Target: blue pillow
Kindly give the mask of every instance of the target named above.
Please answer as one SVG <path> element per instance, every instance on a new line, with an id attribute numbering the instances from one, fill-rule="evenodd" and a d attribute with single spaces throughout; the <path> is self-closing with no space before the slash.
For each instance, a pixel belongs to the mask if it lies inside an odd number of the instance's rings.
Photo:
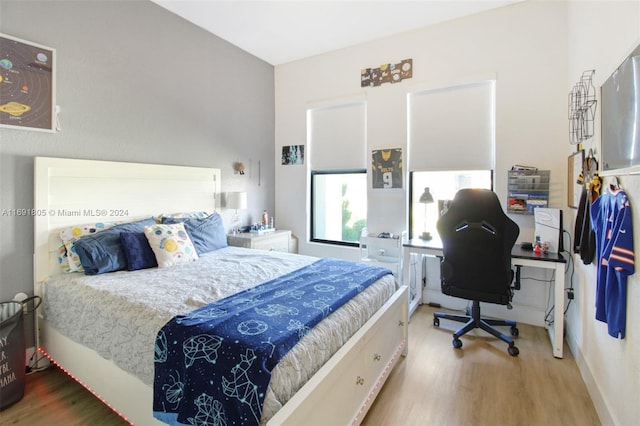
<path id="1" fill-rule="evenodd" d="M 132 271 L 142 269 L 157 267 L 158 265 L 155 255 L 148 241 L 144 232 L 120 232 L 120 241 L 127 260 L 127 270 Z"/>
<path id="2" fill-rule="evenodd" d="M 213 251 L 222 248 L 227 247 L 227 239 L 222 218 L 219 213 L 215 213 L 205 218 L 178 218 L 162 217 L 162 224 L 170 224 L 183 223 L 186 230 L 195 248 L 198 255 Z"/>
<path id="3" fill-rule="evenodd" d="M 120 241 L 120 232 L 144 232 L 144 226 L 152 225 L 156 223 L 152 217 L 141 221 L 126 223 L 114 226 L 106 230 L 80 238 L 76 243 L 76 250 L 86 275 L 95 275 L 125 269 L 127 268 L 127 259 Z"/>

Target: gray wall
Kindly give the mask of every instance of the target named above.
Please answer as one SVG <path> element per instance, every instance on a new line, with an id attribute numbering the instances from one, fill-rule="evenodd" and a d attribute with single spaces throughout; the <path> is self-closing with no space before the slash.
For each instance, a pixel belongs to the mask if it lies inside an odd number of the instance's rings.
<path id="1" fill-rule="evenodd" d="M 222 168 L 222 191 L 246 190 L 249 195 L 249 208 L 242 218 L 246 222 L 256 220 L 263 209 L 274 210 L 274 100 L 273 67 L 148 1 L 44 1 L 0 0 L 0 32 L 57 49 L 57 104 L 61 107 L 60 120 L 62 130 L 54 134 L 0 127 L 0 209 L 33 208 L 33 160 L 35 156 L 48 156 L 213 167 Z M 10 300 L 19 291 L 32 294 L 33 221 L 31 217 L 15 217 L 0 214 L 0 300 Z M 234 173 L 232 164 L 237 161 L 245 162 L 248 170 L 244 177 Z"/>

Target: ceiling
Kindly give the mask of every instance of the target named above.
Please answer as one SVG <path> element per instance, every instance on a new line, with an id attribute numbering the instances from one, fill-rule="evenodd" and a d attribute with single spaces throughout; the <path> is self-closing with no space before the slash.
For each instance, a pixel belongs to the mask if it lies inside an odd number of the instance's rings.
<path id="1" fill-rule="evenodd" d="M 281 64 L 423 27 L 509 5 L 523 0 L 454 0 L 370 1 L 365 0 L 319 1 L 300 0 L 296 1 L 241 0 L 151 0 L 159 5 L 240 48 L 273 65 Z"/>

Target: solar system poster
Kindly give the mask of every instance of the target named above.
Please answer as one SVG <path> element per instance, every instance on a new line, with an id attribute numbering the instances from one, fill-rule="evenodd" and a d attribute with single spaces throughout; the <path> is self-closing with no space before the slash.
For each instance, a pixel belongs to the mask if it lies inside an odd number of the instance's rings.
<path id="1" fill-rule="evenodd" d="M 33 43 L 2 34 L 0 34 L 0 126 L 33 130 L 54 132 L 55 79 L 55 49 Z"/>

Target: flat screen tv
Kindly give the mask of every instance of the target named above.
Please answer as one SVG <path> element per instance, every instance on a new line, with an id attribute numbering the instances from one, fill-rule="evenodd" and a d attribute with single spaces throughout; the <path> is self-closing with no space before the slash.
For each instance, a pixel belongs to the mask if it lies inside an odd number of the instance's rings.
<path id="1" fill-rule="evenodd" d="M 606 80 L 601 87 L 601 119 L 602 171 L 633 168 L 630 172 L 640 171 L 640 44 Z"/>

